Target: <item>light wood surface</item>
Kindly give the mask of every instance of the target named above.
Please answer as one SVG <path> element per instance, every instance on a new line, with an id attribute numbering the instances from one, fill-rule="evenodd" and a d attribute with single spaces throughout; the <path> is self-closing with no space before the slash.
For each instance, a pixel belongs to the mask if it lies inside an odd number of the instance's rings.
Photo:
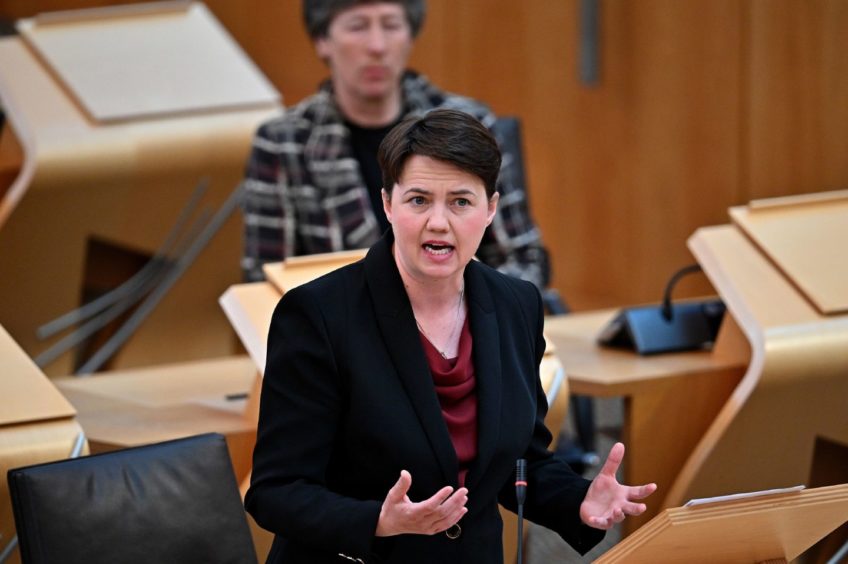
<path id="1" fill-rule="evenodd" d="M 264 373 L 266 358 L 268 333 L 273 312 L 282 295 L 279 291 L 271 282 L 260 282 L 234 285 L 227 289 L 218 300 L 220 304 L 244 346 L 260 373 Z"/>
<path id="2" fill-rule="evenodd" d="M 36 340 L 36 327 L 80 305 L 80 297 L 91 276 L 109 271 L 110 264 L 87 264 L 93 241 L 136 255 L 151 256 L 162 243 L 199 180 L 205 176 L 211 181 L 203 202 L 215 209 L 229 196 L 240 181 L 256 124 L 279 110 L 273 105 L 257 109 L 132 122 L 101 127 L 88 120 L 20 38 L 0 38 L 0 89 L 8 124 L 24 154 L 19 173 L 9 188 L 0 189 L 0 295 L 0 320 L 31 358 L 53 344 Z M 241 220 L 236 212 L 113 361 L 112 367 L 120 368 L 214 357 L 229 352 L 233 343 L 231 329 L 215 302 L 226 286 L 240 281 Z M 49 376 L 72 373 L 74 357 L 69 353 L 44 369 Z"/>
<path id="3" fill-rule="evenodd" d="M 848 247 L 845 243 L 848 239 L 848 190 L 832 192 L 755 201 L 747 206 L 731 208 L 730 215 L 733 221 L 777 267 L 786 278 L 823 314 L 848 314 Z"/>
<path id="4" fill-rule="evenodd" d="M 245 415 L 248 395 L 257 376 L 255 366 L 249 358 L 240 356 L 113 372 L 81 378 L 56 378 L 52 381 L 77 409 L 79 421 L 86 433 L 94 453 L 164 441 L 209 432 L 217 432 L 225 435 L 237 478 L 242 479 L 249 471 L 256 429 L 254 421 Z"/>
<path id="5" fill-rule="evenodd" d="M 556 354 L 563 363 L 572 393 L 598 397 L 624 397 L 623 441 L 627 449 L 623 466 L 623 480 L 631 485 L 655 482 L 659 488 L 647 502 L 648 510 L 641 516 L 627 519 L 623 524 L 623 534 L 628 534 L 646 522 L 663 507 L 663 502 L 679 471 L 742 377 L 749 353 L 743 345 L 732 351 L 729 347 L 717 345 L 712 352 L 703 351 L 642 356 L 630 351 L 599 347 L 595 340 L 602 327 L 616 314 L 614 310 L 550 317 L 546 319 L 545 332 L 555 345 Z M 733 331 L 733 325 L 726 320 L 719 337 L 719 344 L 725 341 L 724 332 Z"/>
<path id="6" fill-rule="evenodd" d="M 30 422 L 57 419 L 72 418 L 76 413 L 73 407 L 62 395 L 12 338 L 4 328 L 0 325 L 0 427 Z"/>
<path id="7" fill-rule="evenodd" d="M 593 87 L 579 81 L 580 0 L 510 0 L 430 0 L 426 22 L 413 52 L 411 66 L 431 77 L 441 87 L 485 100 L 500 114 L 522 117 L 531 205 L 552 252 L 555 285 L 575 311 L 657 300 L 670 273 L 692 260 L 684 241 L 700 226 L 726 223 L 726 207 L 765 197 L 848 187 L 848 68 L 844 53 L 848 51 L 848 8 L 843 0 L 717 0 L 600 2 L 600 82 Z M 206 4 L 285 97 L 288 106 L 311 94 L 328 72 L 303 29 L 300 2 L 274 0 L 207 0 Z M 128 3 L 124 0 L 3 0 L 0 13 L 10 20 L 53 9 Z M 680 285 L 680 295 L 704 295 L 710 286 L 693 278 Z"/>
<path id="8" fill-rule="evenodd" d="M 67 458 L 71 455 L 75 444 L 83 431 L 75 417 L 77 412 L 0 325 L 0 477 L 0 553 L 4 550 L 16 533 L 6 477 L 7 471 L 13 468 Z M 17 564 L 20 560 L 16 549 L 7 564 Z M 83 440 L 81 453 L 86 454 L 88 447 Z"/>
<path id="9" fill-rule="evenodd" d="M 742 103 L 748 116 L 745 127 L 740 132 L 742 139 L 741 153 L 747 164 L 742 170 L 742 189 L 737 203 L 768 197 L 841 189 L 848 187 L 848 107 L 844 102 L 848 94 L 848 61 L 844 55 L 848 48 L 848 4 L 842 0 L 812 0 L 799 3 L 793 0 L 752 0 L 745 4 L 748 30 L 746 37 L 746 75 Z"/>
<path id="10" fill-rule="evenodd" d="M 331 271 L 364 258 L 367 248 L 347 251 L 291 257 L 282 262 L 263 264 L 263 271 L 267 279 L 278 289 L 281 294 Z"/>
<path id="11" fill-rule="evenodd" d="M 600 557 L 596 562 L 602 564 L 620 562 L 629 564 L 694 563 L 717 563 L 751 564 L 774 561 L 783 562 L 791 561 L 848 519 L 848 483 L 793 493 L 693 507 L 679 507 L 665 510 L 644 527 Z"/>
<path id="12" fill-rule="evenodd" d="M 751 349 L 751 360 L 743 378 L 685 464 L 665 501 L 667 505 L 678 505 L 689 498 L 806 483 L 810 478 L 816 437 L 822 437 L 848 448 L 848 412 L 845 401 L 848 396 L 848 315 L 826 316 L 819 313 L 751 242 L 733 225 L 699 229 L 690 240 L 690 246 L 721 296 Z"/>
<path id="13" fill-rule="evenodd" d="M 161 2 L 139 6 L 125 6 L 80 10 L 18 21 L 17 28 L 22 37 L 95 121 L 107 122 L 158 116 L 272 105 L 280 101 L 279 94 L 216 20 L 203 4 L 190 2 Z"/>

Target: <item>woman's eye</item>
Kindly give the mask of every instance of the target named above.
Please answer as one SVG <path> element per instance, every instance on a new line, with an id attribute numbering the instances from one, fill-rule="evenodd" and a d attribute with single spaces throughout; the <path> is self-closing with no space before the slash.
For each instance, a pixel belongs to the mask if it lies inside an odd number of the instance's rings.
<path id="1" fill-rule="evenodd" d="M 424 205 L 425 203 L 425 199 L 421 196 L 416 196 L 412 198 L 411 197 L 410 202 L 414 205 Z"/>
<path id="2" fill-rule="evenodd" d="M 393 20 L 389 21 L 383 21 L 383 29 L 391 31 L 395 31 L 403 29 L 404 25 L 403 20 Z"/>
<path id="3" fill-rule="evenodd" d="M 457 206 L 462 207 L 466 207 L 470 205 L 470 201 L 468 199 L 464 198 L 459 198 L 455 202 Z"/>
<path id="4" fill-rule="evenodd" d="M 355 20 L 347 23 L 346 28 L 349 31 L 362 31 L 368 29 L 368 22 L 365 20 Z"/>

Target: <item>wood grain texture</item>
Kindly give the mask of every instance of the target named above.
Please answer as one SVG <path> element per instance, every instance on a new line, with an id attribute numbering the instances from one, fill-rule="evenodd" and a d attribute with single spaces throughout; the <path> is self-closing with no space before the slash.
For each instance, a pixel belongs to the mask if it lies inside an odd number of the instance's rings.
<path id="1" fill-rule="evenodd" d="M 596 561 L 600 564 L 619 562 L 630 564 L 659 564 L 683 562 L 731 562 L 772 563 L 792 561 L 822 537 L 844 522 L 848 506 L 848 483 L 791 493 L 691 507 L 678 507 L 666 510 L 642 529 L 609 551 Z"/>
<path id="2" fill-rule="evenodd" d="M 744 376 L 686 461 L 665 500 L 666 507 L 678 505 L 690 498 L 808 483 L 811 473 L 816 437 L 824 437 L 841 445 L 848 445 L 848 419 L 844 398 L 848 396 L 848 330 L 847 315 L 823 316 L 789 283 L 766 257 L 733 225 L 699 229 L 690 241 L 690 246 L 718 290 L 751 350 L 751 359 Z"/>
<path id="3" fill-rule="evenodd" d="M 577 80 L 579 1 L 429 0 L 427 20 L 413 52 L 411 66 L 427 74 L 442 87 L 487 101 L 498 113 L 518 115 L 523 121 L 531 206 L 553 256 L 554 283 L 575 310 L 657 300 L 666 280 L 677 268 L 692 262 L 685 240 L 699 226 L 726 223 L 726 208 L 755 198 L 845 187 L 848 183 L 848 77 L 848 5 L 842 0 L 776 0 L 606 1 L 601 4 L 600 85 L 588 88 Z M 300 2 L 269 0 L 208 0 L 207 5 L 278 88 L 287 106 L 312 93 L 327 73 L 303 29 Z M 116 0 L 6 0 L 0 14 L 21 18 L 49 9 L 114 4 Z M 681 283 L 680 295 L 703 295 L 709 285 L 695 278 Z"/>

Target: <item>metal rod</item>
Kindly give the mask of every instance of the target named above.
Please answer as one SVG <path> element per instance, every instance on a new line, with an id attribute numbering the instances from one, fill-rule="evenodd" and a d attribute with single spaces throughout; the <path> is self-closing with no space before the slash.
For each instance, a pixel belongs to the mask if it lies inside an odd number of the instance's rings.
<path id="1" fill-rule="evenodd" d="M 193 263 L 196 258 L 235 210 L 239 203 L 241 196 L 241 190 L 234 190 L 202 232 L 192 243 L 187 251 L 177 259 L 173 268 L 169 270 L 162 282 L 156 287 L 118 330 L 76 373 L 83 374 L 96 372 L 132 335 L 182 275 Z"/>
<path id="2" fill-rule="evenodd" d="M 140 301 L 166 274 L 174 264 L 174 260 L 163 258 L 157 258 L 155 264 L 156 268 L 149 269 L 143 280 L 139 281 L 132 294 L 127 295 L 100 313 L 32 359 L 36 365 L 42 368 L 53 362 L 68 350 L 79 345 L 79 344 Z M 193 239 L 197 237 L 209 216 L 209 211 L 204 209 L 189 229 L 187 237 L 180 241 L 176 250 L 177 254 L 182 254 Z"/>
<path id="3" fill-rule="evenodd" d="M 164 242 L 155 253 L 148 263 L 124 283 L 94 300 L 55 319 L 46 323 L 37 329 L 36 333 L 39 339 L 45 339 L 95 314 L 136 291 L 139 285 L 144 284 L 151 270 L 155 270 L 160 262 L 166 258 L 172 247 L 178 239 L 185 225 L 197 206 L 198 203 L 207 190 L 209 182 L 206 177 L 198 183 L 188 201 L 181 211 L 176 222 L 169 231 Z"/>
<path id="4" fill-rule="evenodd" d="M 14 550 L 18 544 L 18 538 L 15 534 L 0 554 L 0 564 L 5 563 L 7 559 L 11 556 Z"/>

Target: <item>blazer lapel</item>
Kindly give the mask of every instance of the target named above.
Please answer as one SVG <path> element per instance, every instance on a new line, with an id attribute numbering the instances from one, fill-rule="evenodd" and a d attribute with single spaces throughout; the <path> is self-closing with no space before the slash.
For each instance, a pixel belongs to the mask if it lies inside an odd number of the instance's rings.
<path id="1" fill-rule="evenodd" d="M 366 280 L 377 315 L 378 326 L 396 370 L 444 474 L 445 483 L 456 487 L 458 478 L 458 462 L 432 381 L 429 367 L 420 340 L 408 298 L 391 252 L 391 246 L 394 240 L 390 229 L 369 251 L 365 259 Z"/>
<path id="2" fill-rule="evenodd" d="M 473 337 L 473 354 L 478 402 L 477 416 L 478 438 L 478 453 L 469 470 L 465 483 L 471 489 L 482 479 L 495 451 L 501 430 L 502 375 L 498 321 L 491 293 L 480 271 L 481 266 L 473 261 L 467 266 L 465 276 L 466 292 L 469 302 L 470 327 Z"/>

